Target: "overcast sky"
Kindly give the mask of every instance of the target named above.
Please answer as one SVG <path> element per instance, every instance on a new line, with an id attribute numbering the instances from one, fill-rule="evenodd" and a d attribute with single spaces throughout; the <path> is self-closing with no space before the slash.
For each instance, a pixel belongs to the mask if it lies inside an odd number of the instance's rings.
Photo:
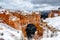
<path id="1" fill-rule="evenodd" d="M 60 5 L 60 0 L 35 0 L 37 1 L 33 0 L 32 1 L 32 3 L 37 4 L 45 4 L 43 3 L 47 4 L 56 5 Z"/>
<path id="2" fill-rule="evenodd" d="M 37 11 L 41 10 L 41 11 L 45 10 L 49 10 L 56 9 L 59 7 L 60 7 L 60 0 L 0 0 L 0 6 L 2 6 L 2 8 L 8 9 L 12 9 L 19 10 L 17 9 L 22 10 L 26 10 L 33 11 Z"/>

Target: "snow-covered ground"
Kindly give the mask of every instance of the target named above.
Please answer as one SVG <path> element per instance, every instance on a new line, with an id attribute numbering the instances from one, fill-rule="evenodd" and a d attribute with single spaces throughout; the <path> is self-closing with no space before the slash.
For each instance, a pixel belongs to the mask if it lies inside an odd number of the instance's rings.
<path id="1" fill-rule="evenodd" d="M 52 26 L 52 27 L 57 29 L 60 30 L 60 16 L 57 17 L 54 17 L 54 18 L 48 18 L 43 21 L 48 23 L 47 23 L 49 26 Z M 44 37 L 42 38 L 42 40 L 60 40 L 60 31 L 57 31 L 56 34 L 57 34 L 57 36 L 53 36 L 53 37 L 46 37 L 46 35 L 44 35 Z M 48 30 L 48 33 L 46 33 L 46 34 L 48 34 L 48 36 L 50 36 L 53 33 L 47 29 Z M 45 33 L 44 34 L 45 34 Z"/>
<path id="2" fill-rule="evenodd" d="M 45 19 L 45 23 L 46 21 L 48 25 L 51 26 L 52 26 L 57 29 L 60 29 L 60 16 L 57 17 L 51 18 L 49 18 Z"/>
<path id="3" fill-rule="evenodd" d="M 56 33 L 59 35 L 55 37 L 43 38 L 40 40 L 60 40 L 60 32 Z"/>
<path id="4" fill-rule="evenodd" d="M 22 40 L 23 38 L 23 36 L 22 31 L 16 30 L 3 23 L 0 23 L 0 39 L 3 38 L 1 39 L 8 40 Z"/>

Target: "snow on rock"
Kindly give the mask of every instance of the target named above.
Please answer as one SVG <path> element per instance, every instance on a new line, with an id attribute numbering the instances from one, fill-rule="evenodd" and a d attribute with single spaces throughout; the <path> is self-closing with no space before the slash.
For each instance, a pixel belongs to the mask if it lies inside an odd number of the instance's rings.
<path id="1" fill-rule="evenodd" d="M 43 21 L 48 22 L 46 23 L 50 26 L 52 26 L 57 29 L 60 29 L 60 16 L 52 18 L 47 18 Z"/>
<path id="2" fill-rule="evenodd" d="M 60 32 L 58 32 L 58 36 L 54 37 L 50 38 L 52 37 L 46 38 L 45 37 L 40 40 L 60 40 Z"/>

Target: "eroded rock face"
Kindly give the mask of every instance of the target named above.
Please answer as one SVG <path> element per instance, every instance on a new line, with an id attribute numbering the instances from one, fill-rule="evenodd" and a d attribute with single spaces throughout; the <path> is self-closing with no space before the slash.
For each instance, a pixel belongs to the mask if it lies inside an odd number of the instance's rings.
<path id="1" fill-rule="evenodd" d="M 40 27 L 41 16 L 39 12 L 33 12 L 30 14 L 23 15 L 22 13 L 24 12 L 13 12 L 7 11 L 3 11 L 3 14 L 0 14 L 0 18 L 2 21 L 4 23 L 10 26 L 15 29 L 19 30 L 23 30 L 22 31 L 24 35 L 24 37 L 27 37 L 26 30 L 27 25 L 30 23 L 30 24 L 34 24 L 36 27 L 37 31 L 36 35 L 40 37 L 44 36 L 43 35 L 43 29 L 44 28 Z"/>
<path id="2" fill-rule="evenodd" d="M 21 30 L 20 34 L 21 33 L 20 35 L 22 35 L 23 33 L 24 38 L 27 38 L 27 34 L 30 34 L 26 32 L 27 26 L 28 24 L 32 24 L 35 25 L 36 29 L 37 30 L 33 30 L 34 34 L 33 32 L 34 36 L 34 39 L 37 40 L 38 40 L 38 38 L 42 39 L 40 38 L 43 37 L 44 29 L 45 28 L 41 26 L 41 14 L 38 13 L 40 12 L 33 12 L 30 14 L 27 13 L 23 15 L 24 12 L 19 12 L 21 11 L 17 12 L 19 11 L 16 12 L 8 11 L 2 11 L 0 14 L 0 23 L 3 23 L 8 25 L 14 29 L 19 30 Z M 54 16 L 52 13 L 49 17 L 54 17 Z M 55 16 L 56 16 L 60 15 L 60 14 L 55 14 Z M 3 30 L 1 27 L 0 29 Z M 0 34 L 3 35 L 5 34 Z M 14 36 L 13 34 L 12 36 Z M 56 11 L 56 13 L 57 13 L 57 12 Z M 50 27 L 49 26 L 49 28 L 50 28 Z M 12 29 L 11 28 L 11 30 L 12 30 Z M 29 31 L 30 31 L 30 30 L 29 29 Z M 6 32 L 6 31 L 5 30 L 5 32 Z M 19 33 L 19 32 L 18 31 L 18 33 Z M 19 36 L 19 35 L 18 34 L 18 36 Z M 21 38 L 22 37 L 20 37 L 20 38 Z M 2 38 L 2 40 L 3 40 L 3 39 Z M 18 39 L 17 38 L 17 40 L 18 40 Z M 53 15 L 53 16 L 52 16 L 52 15 Z"/>
<path id="3" fill-rule="evenodd" d="M 5 23 L 11 26 L 16 29 L 20 29 L 16 27 L 19 25 L 17 24 L 21 25 L 25 25 L 29 23 L 39 22 L 40 20 L 40 15 L 38 11 L 37 13 L 31 12 L 33 13 L 26 15 L 28 14 L 24 15 L 22 13 L 24 12 L 20 12 L 20 15 L 19 12 L 15 12 L 5 11 L 1 11 L 4 13 L 0 14 L 0 21 L 1 19 L 0 23 L 1 22 Z"/>

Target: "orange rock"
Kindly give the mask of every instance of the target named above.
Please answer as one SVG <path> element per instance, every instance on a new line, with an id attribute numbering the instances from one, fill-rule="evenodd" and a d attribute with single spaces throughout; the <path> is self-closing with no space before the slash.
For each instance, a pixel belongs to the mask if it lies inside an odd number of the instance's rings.
<path id="1" fill-rule="evenodd" d="M 60 11 L 58 10 L 53 10 L 49 13 L 48 17 L 53 17 L 60 16 Z"/>
<path id="2" fill-rule="evenodd" d="M 4 23 L 5 23 L 10 26 L 18 30 L 21 28 L 22 31 L 24 35 L 25 38 L 26 36 L 26 30 L 25 32 L 26 26 L 30 23 L 31 23 L 35 25 L 37 30 L 37 36 L 42 37 L 43 35 L 43 31 L 45 30 L 41 27 L 40 26 L 41 16 L 38 12 L 37 14 L 35 13 L 30 14 L 26 15 L 21 15 L 21 12 L 20 14 L 17 12 L 10 12 L 9 14 L 5 14 L 7 12 L 3 12 L 5 13 L 3 14 L 0 14 L 0 19 L 4 21 Z M 16 18 L 16 19 L 15 20 L 15 18 Z"/>

